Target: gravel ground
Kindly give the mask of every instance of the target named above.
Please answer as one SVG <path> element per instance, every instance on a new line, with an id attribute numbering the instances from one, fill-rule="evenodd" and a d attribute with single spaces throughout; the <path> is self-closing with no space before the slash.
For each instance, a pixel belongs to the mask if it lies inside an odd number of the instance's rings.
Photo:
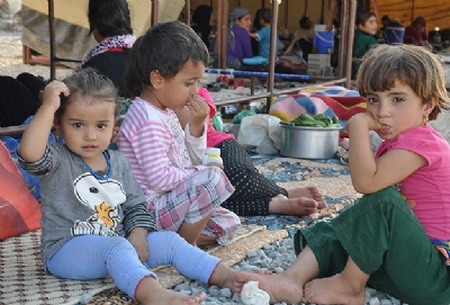
<path id="1" fill-rule="evenodd" d="M 276 273 L 283 272 L 295 259 L 292 241 L 289 237 L 267 246 L 262 249 L 248 252 L 246 259 L 233 267 L 238 270 L 255 271 L 262 269 L 269 269 Z M 28 72 L 36 75 L 40 75 L 47 79 L 50 77 L 50 70 L 49 66 L 35 65 L 27 65 L 23 64 L 22 55 L 22 46 L 20 38 L 20 31 L 12 32 L 0 31 L 0 41 L 2 46 L 0 49 L 0 75 L 6 75 L 14 77 L 23 72 Z M 218 305 L 243 304 L 239 296 L 235 295 L 228 289 L 222 289 L 216 286 L 206 287 L 196 282 L 186 282 L 176 286 L 175 289 L 189 294 L 196 294 L 202 292 L 206 292 L 208 297 L 204 305 Z M 368 288 L 366 291 L 366 303 L 363 305 L 397 305 L 404 304 L 398 300 Z M 57 67 L 55 76 L 59 79 L 70 73 L 71 69 L 61 67 Z M 234 97 L 229 91 L 224 91 L 227 97 Z M 288 305 L 285 303 L 278 303 L 278 305 Z M 221 96 L 215 96 L 216 100 Z"/>

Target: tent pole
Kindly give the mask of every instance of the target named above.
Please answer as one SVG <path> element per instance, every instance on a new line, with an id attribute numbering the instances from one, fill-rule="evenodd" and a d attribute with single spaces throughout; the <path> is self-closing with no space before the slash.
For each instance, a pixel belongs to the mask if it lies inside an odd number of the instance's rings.
<path id="1" fill-rule="evenodd" d="M 152 4 L 151 9 L 151 26 L 152 26 L 159 22 L 159 0 L 151 0 Z"/>
<path id="2" fill-rule="evenodd" d="M 277 52 L 276 47 L 277 49 L 277 38 L 278 34 L 277 31 L 278 19 L 279 5 L 277 0 L 272 0 L 272 12 L 270 37 L 269 64 L 268 90 L 273 97 L 274 83 L 275 64 Z M 266 109 L 268 113 L 270 108 L 271 98 L 267 98 Z"/>
<path id="3" fill-rule="evenodd" d="M 55 42 L 54 21 L 54 1 L 52 0 L 48 0 L 48 11 L 49 17 L 48 15 L 49 27 L 49 31 L 50 53 L 50 80 L 54 80 L 55 79 L 56 65 L 55 46 Z"/>

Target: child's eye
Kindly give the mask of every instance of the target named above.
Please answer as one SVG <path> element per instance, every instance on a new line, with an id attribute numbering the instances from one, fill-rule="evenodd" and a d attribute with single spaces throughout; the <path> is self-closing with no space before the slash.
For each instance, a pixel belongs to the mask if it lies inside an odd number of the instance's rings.
<path id="1" fill-rule="evenodd" d="M 400 97 L 394 97 L 393 99 L 395 103 L 399 103 L 404 101 L 404 99 Z"/>
<path id="2" fill-rule="evenodd" d="M 198 85 L 200 81 L 201 80 L 197 80 L 190 82 L 186 82 L 186 86 L 190 87 L 196 85 Z"/>
<path id="3" fill-rule="evenodd" d="M 373 104 L 377 102 L 378 101 L 377 98 L 373 97 L 367 97 L 366 99 L 369 104 Z"/>
<path id="4" fill-rule="evenodd" d="M 82 128 L 83 124 L 78 122 L 77 123 L 73 123 L 72 127 L 73 126 L 75 128 Z"/>
<path id="5" fill-rule="evenodd" d="M 99 124 L 96 126 L 100 129 L 105 129 L 107 126 L 107 124 Z"/>

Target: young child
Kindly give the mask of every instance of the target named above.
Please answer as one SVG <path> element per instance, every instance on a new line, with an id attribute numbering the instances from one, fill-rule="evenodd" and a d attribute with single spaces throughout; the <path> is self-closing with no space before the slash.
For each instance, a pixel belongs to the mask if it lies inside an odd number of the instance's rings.
<path id="1" fill-rule="evenodd" d="M 107 150 L 111 139 L 117 111 L 117 92 L 112 82 L 91 69 L 84 69 L 66 78 L 63 82 L 54 81 L 45 87 L 41 106 L 25 132 L 19 147 L 20 163 L 27 171 L 41 177 L 42 237 L 42 256 L 46 270 L 57 277 L 78 280 L 88 280 L 110 276 L 121 290 L 142 304 L 168 305 L 201 304 L 206 295 L 190 296 L 164 289 L 157 280 L 157 275 L 147 268 L 170 264 L 177 268 L 182 274 L 205 283 L 218 284 L 230 288 L 233 284 L 234 271 L 215 258 L 188 243 L 174 232 L 156 232 L 155 219 L 147 212 L 145 197 L 133 176 L 126 160 L 120 152 Z M 48 135 L 54 125 L 64 139 L 65 144 L 47 143 Z"/>
<path id="2" fill-rule="evenodd" d="M 267 59 L 269 59 L 271 35 L 271 10 L 267 8 L 263 8 L 259 10 L 259 20 L 262 27 L 255 33 L 249 35 L 255 38 L 259 43 L 259 50 L 258 55 Z M 278 38 L 276 45 L 275 52 L 277 55 Z"/>
<path id="3" fill-rule="evenodd" d="M 361 95 L 367 98 L 367 112 L 355 115 L 348 123 L 350 142 L 350 172 L 355 189 L 365 195 L 356 203 L 330 222 L 321 222 L 298 231 L 294 239 L 297 251 L 301 251 L 293 265 L 280 275 L 238 273 L 236 287 L 238 291 L 247 280 L 257 280 L 261 288 L 269 292 L 272 302 L 298 303 L 302 300 L 317 304 L 364 304 L 366 285 L 389 294 L 411 305 L 448 305 L 450 298 L 450 268 L 449 264 L 450 226 L 450 147 L 447 141 L 426 123 L 430 120 L 434 120 L 442 109 L 449 109 L 450 98 L 446 88 L 442 61 L 423 47 L 403 45 L 394 46 L 382 45 L 368 52 L 363 60 L 357 82 Z M 374 130 L 384 139 L 374 158 L 370 148 L 369 130 Z"/>
<path id="4" fill-rule="evenodd" d="M 126 75 L 126 82 L 131 96 L 135 98 L 125 117 L 118 136 L 118 146 L 130 162 L 132 170 L 147 198 L 148 210 L 155 219 L 157 230 L 168 230 L 177 232 L 193 245 L 203 245 L 217 242 L 225 246 L 232 239 L 240 223 L 239 216 L 220 206 L 235 190 L 222 170 L 217 166 L 194 165 L 187 148 L 206 149 L 206 120 L 208 116 L 208 105 L 197 96 L 199 80 L 202 76 L 208 60 L 208 52 L 202 40 L 189 26 L 180 22 L 167 22 L 151 27 L 144 36 L 140 37 L 130 53 Z M 191 119 L 184 133 L 175 112 L 183 108 L 187 105 L 190 109 Z"/>
<path id="5" fill-rule="evenodd" d="M 353 52 L 352 73 L 352 79 L 356 79 L 357 72 L 361 63 L 361 58 L 372 48 L 378 45 L 378 42 L 375 35 L 377 34 L 377 19 L 376 15 L 372 12 L 364 11 L 359 13 L 357 17 L 356 24 L 357 28 L 355 29 L 354 44 Z"/>
<path id="6" fill-rule="evenodd" d="M 301 216 L 308 215 L 317 211 L 318 209 L 326 207 L 323 197 L 315 186 L 310 186 L 306 188 L 296 188 L 289 191 L 280 187 L 275 183 L 269 180 L 255 168 L 251 159 L 247 152 L 238 143 L 233 135 L 215 130 L 213 126 L 212 119 L 216 112 L 215 104 L 211 95 L 206 88 L 199 88 L 199 96 L 207 102 L 210 109 L 210 118 L 208 122 L 207 133 L 207 147 L 220 148 L 220 155 L 223 160 L 223 169 L 235 189 L 234 193 L 221 205 L 241 216 L 245 216 L 279 214 Z M 186 107 L 182 112 L 177 113 L 183 126 L 189 119 L 189 111 Z"/>

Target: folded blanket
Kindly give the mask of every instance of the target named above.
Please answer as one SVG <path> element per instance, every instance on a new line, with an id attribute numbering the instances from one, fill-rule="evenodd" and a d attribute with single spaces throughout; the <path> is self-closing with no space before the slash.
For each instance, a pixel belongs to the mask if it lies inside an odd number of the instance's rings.
<path id="1" fill-rule="evenodd" d="M 341 120 L 341 125 L 345 127 L 347 121 L 355 114 L 366 111 L 366 103 L 364 98 L 360 96 L 357 91 L 351 90 L 338 86 L 323 86 L 310 88 L 303 90 L 299 93 L 280 97 L 271 105 L 269 114 L 276 116 L 285 121 L 291 121 L 297 118 L 300 114 L 305 113 L 312 115 L 320 113 L 330 117 L 336 115 Z"/>

